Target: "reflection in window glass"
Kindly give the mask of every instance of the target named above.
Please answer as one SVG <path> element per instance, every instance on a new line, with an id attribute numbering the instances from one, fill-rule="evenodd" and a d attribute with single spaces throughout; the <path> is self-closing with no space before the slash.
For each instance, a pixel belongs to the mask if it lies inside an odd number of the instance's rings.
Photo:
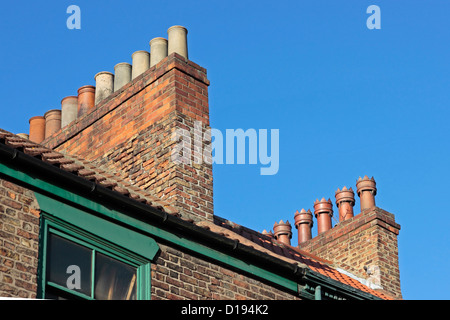
<path id="1" fill-rule="evenodd" d="M 72 285 L 79 285 L 80 289 L 76 288 L 70 288 L 72 289 L 90 296 L 91 294 L 91 280 L 92 250 L 72 242 L 53 234 L 50 234 L 47 261 L 47 279 L 50 281 L 67 288 L 68 281 Z M 68 267 L 71 266 L 76 266 L 80 273 L 75 272 Z"/>
<path id="2" fill-rule="evenodd" d="M 94 298 L 100 300 L 136 300 L 136 268 L 119 261 L 111 258 L 100 253 L 96 253 L 95 272 L 95 291 Z"/>

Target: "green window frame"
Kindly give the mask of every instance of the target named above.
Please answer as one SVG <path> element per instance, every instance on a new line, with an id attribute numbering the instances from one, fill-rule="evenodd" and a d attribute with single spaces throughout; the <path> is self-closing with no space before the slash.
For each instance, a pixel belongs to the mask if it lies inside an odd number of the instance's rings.
<path id="1" fill-rule="evenodd" d="M 46 213 L 44 213 L 41 225 L 41 260 L 40 275 L 41 279 L 40 298 L 46 298 L 48 289 L 59 292 L 63 295 L 71 296 L 75 299 L 79 299 L 94 300 L 95 288 L 95 278 L 97 275 L 95 271 L 97 253 L 121 262 L 136 269 L 136 300 L 150 300 L 150 261 L 118 246 L 110 242 L 62 221 L 51 217 Z M 56 283 L 49 280 L 47 272 L 48 264 L 48 249 L 49 239 L 52 234 L 72 243 L 83 247 L 91 251 L 91 255 L 90 286 L 90 296 L 78 291 Z"/>
<path id="2" fill-rule="evenodd" d="M 39 249 L 38 284 L 37 298 L 45 299 L 47 288 L 53 288 L 62 293 L 71 294 L 74 298 L 93 299 L 95 291 L 91 289 L 89 296 L 49 281 L 47 277 L 48 251 L 49 238 L 52 234 L 63 238 L 75 244 L 92 250 L 93 255 L 98 253 L 123 263 L 136 269 L 136 300 L 151 300 L 151 265 L 160 249 L 155 240 L 146 233 L 142 233 L 118 220 L 107 218 L 98 212 L 75 207 L 56 199 L 36 193 L 41 210 Z M 92 271 L 91 279 L 91 286 L 95 285 L 92 279 L 96 275 Z M 92 259 L 93 266 L 90 270 L 95 270 L 95 259 Z"/>

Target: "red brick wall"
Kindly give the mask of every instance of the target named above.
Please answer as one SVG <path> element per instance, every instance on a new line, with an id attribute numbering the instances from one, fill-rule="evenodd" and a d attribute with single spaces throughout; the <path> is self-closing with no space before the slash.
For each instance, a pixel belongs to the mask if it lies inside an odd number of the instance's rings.
<path id="1" fill-rule="evenodd" d="M 209 299 L 216 300 L 291 300 L 299 298 L 260 281 L 235 272 L 229 269 L 180 251 L 176 249 L 160 244 L 161 253 L 156 262 L 152 264 L 152 299 L 157 300 L 205 300 Z"/>
<path id="2" fill-rule="evenodd" d="M 383 290 L 401 299 L 400 279 L 398 257 L 398 247 L 397 236 L 401 227 L 395 222 L 394 215 L 379 208 L 375 207 L 364 211 L 353 218 L 340 223 L 330 230 L 321 234 L 310 240 L 299 245 L 300 248 L 316 255 L 322 258 L 332 261 L 335 266 L 343 269 L 363 279 L 368 279 L 373 283 L 378 283 L 382 286 Z M 367 274 L 364 268 L 366 266 L 378 267 L 380 271 L 379 275 L 371 276 Z"/>
<path id="3" fill-rule="evenodd" d="M 67 128 L 47 139 L 43 144 L 56 150 L 78 156 L 86 160 L 93 161 L 105 166 L 108 170 L 116 171 L 119 175 L 180 209 L 181 214 L 195 220 L 206 219 L 212 220 L 213 212 L 212 166 L 205 163 L 199 164 L 176 164 L 171 161 L 171 152 L 176 142 L 172 140 L 172 134 L 177 129 L 194 130 L 194 121 L 200 121 L 204 130 L 209 126 L 208 88 L 209 82 L 206 77 L 206 70 L 176 54 L 172 54 L 157 65 L 153 67 L 104 101 L 92 112 L 79 119 Z"/>
<path id="4" fill-rule="evenodd" d="M 33 193 L 30 191 L 4 180 L 0 180 L 0 297 L 7 297 L 35 298 L 37 289 L 38 245 L 39 223 L 39 210 Z"/>

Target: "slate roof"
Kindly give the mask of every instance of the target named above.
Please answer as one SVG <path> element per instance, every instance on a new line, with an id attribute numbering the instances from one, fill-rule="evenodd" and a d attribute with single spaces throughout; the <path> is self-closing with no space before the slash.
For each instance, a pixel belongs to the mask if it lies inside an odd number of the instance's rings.
<path id="1" fill-rule="evenodd" d="M 57 167 L 108 188 L 114 191 L 173 215 L 178 216 L 178 210 L 166 202 L 152 195 L 147 191 L 133 185 L 120 177 L 120 173 L 110 172 L 110 170 L 96 165 L 72 155 L 63 154 L 35 143 L 4 130 L 0 128 L 0 143 L 9 146 Z M 284 244 L 267 235 L 236 224 L 215 215 L 214 221 L 202 221 L 195 223 L 199 226 L 234 240 L 238 240 L 243 244 L 281 259 L 299 263 L 325 276 L 383 299 L 393 299 L 382 292 L 372 289 L 353 278 L 334 269 L 331 262 L 320 258 L 298 248 Z"/>

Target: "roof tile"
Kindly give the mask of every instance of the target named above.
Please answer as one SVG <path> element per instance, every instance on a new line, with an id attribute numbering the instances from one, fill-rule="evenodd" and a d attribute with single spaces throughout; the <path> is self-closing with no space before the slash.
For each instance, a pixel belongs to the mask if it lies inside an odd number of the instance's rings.
<path id="1" fill-rule="evenodd" d="M 87 180 L 94 181 L 99 184 L 121 194 L 141 202 L 145 202 L 149 205 L 173 215 L 178 215 L 178 210 L 166 202 L 137 187 L 133 186 L 124 179 L 118 177 L 115 172 L 110 172 L 101 167 L 96 166 L 87 161 L 75 156 L 60 153 L 24 138 L 20 137 L 0 128 L 0 142 L 11 147 L 19 150 L 23 150 L 26 154 L 42 159 L 42 161 L 55 165 L 59 165 L 60 169 L 65 171 L 74 173 Z"/>

